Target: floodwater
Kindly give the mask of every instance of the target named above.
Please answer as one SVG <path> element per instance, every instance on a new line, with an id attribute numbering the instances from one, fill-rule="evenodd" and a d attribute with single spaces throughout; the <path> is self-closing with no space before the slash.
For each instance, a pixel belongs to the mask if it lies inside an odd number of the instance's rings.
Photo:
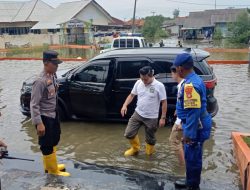
<path id="1" fill-rule="evenodd" d="M 203 184 L 210 184 L 208 189 L 235 190 L 241 189 L 239 174 L 233 155 L 231 136 L 231 131 L 249 132 L 250 104 L 250 73 L 248 69 L 248 65 L 214 65 L 213 67 L 218 79 L 215 95 L 218 100 L 220 109 L 217 115 L 213 120 L 214 126 L 212 138 L 206 142 L 204 147 Z M 151 157 L 147 157 L 142 149 L 141 153 L 136 157 L 124 158 L 123 153 L 128 147 L 128 142 L 123 136 L 124 130 L 127 124 L 111 123 L 79 122 L 70 121 L 62 124 L 62 134 L 59 148 L 59 155 L 65 158 L 70 158 L 82 162 L 101 165 L 133 169 L 166 174 L 173 176 L 180 176 L 184 175 L 184 168 L 179 163 L 177 156 L 170 148 L 168 140 L 170 134 L 171 128 L 167 127 L 160 129 L 157 134 L 158 142 L 156 146 L 157 153 Z M 39 73 L 42 68 L 41 61 L 0 61 L 0 109 L 2 113 L 0 120 L 0 136 L 8 145 L 10 152 L 28 155 L 40 155 L 37 139 L 36 132 L 29 119 L 22 115 L 19 110 L 19 101 L 20 89 L 24 80 L 35 73 Z M 80 63 L 78 62 L 68 62 L 62 64 L 60 68 L 68 68 Z M 140 130 L 140 139 L 144 146 L 144 129 Z"/>

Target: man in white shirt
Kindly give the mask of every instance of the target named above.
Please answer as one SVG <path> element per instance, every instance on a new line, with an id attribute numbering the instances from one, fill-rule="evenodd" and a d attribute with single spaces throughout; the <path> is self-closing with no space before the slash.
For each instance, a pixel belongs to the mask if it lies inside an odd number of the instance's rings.
<path id="1" fill-rule="evenodd" d="M 140 75 L 140 79 L 135 84 L 131 93 L 127 98 L 121 110 L 121 114 L 124 118 L 127 112 L 127 106 L 131 103 L 135 96 L 137 96 L 137 106 L 134 113 L 130 119 L 126 128 L 124 136 L 130 140 L 131 148 L 127 150 L 124 154 L 126 156 L 131 156 L 135 155 L 139 152 L 140 148 L 140 143 L 138 135 L 138 132 L 141 126 L 145 126 L 146 140 L 146 154 L 150 155 L 154 153 L 154 146 L 156 142 L 155 134 L 159 126 L 161 127 L 165 126 L 165 122 L 167 109 L 166 91 L 164 86 L 161 82 L 157 81 L 154 77 L 154 71 L 151 66 L 146 66 L 139 70 Z M 159 112 L 160 104 L 162 104 L 161 118 L 158 125 Z"/>

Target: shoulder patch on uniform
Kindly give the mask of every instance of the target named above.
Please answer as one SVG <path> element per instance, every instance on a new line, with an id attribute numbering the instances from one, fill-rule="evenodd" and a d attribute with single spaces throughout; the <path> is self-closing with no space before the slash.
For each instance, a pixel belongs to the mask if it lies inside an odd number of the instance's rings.
<path id="1" fill-rule="evenodd" d="M 192 83 L 188 84 L 185 84 L 184 89 L 184 109 L 191 108 L 201 108 L 201 99 L 199 93 L 198 94 L 194 87 Z"/>

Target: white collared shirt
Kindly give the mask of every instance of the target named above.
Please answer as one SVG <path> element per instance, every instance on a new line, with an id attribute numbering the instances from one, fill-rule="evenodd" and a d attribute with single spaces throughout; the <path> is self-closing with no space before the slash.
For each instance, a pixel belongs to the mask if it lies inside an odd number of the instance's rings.
<path id="1" fill-rule="evenodd" d="M 142 80 L 138 80 L 135 84 L 133 88 L 131 93 L 138 96 L 137 101 L 137 106 L 135 110 L 139 115 L 145 118 L 155 119 L 159 117 L 159 109 L 161 101 L 167 99 L 165 87 L 162 83 L 155 79 L 154 79 L 152 83 L 146 86 L 145 85 Z"/>
<path id="2" fill-rule="evenodd" d="M 180 82 L 177 86 L 178 92 L 177 90 L 177 94 L 179 94 L 181 89 L 181 87 L 184 81 L 184 79 L 181 81 Z M 177 117 L 175 123 L 177 125 L 181 125 L 181 119 Z"/>

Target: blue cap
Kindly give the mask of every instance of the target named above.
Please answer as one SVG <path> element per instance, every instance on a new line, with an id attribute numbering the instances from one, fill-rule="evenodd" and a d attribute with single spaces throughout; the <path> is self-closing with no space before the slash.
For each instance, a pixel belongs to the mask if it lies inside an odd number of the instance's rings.
<path id="1" fill-rule="evenodd" d="M 192 68 L 193 66 L 193 59 L 191 55 L 187 53 L 183 53 L 178 55 L 177 56 L 174 61 L 173 65 L 177 67 L 180 66 L 182 66 L 188 69 L 188 68 Z"/>

